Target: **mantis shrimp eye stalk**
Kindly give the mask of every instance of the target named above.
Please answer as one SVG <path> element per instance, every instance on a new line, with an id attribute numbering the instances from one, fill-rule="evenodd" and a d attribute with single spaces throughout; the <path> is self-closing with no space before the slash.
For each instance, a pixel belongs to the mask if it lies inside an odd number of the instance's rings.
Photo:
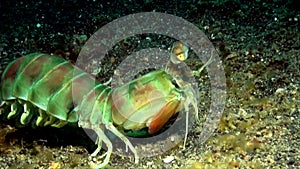
<path id="1" fill-rule="evenodd" d="M 187 45 L 182 42 L 178 41 L 173 44 L 170 54 L 170 59 L 165 69 L 168 74 L 172 75 L 175 80 L 179 86 L 180 89 L 183 93 L 183 104 L 181 107 L 181 111 L 183 108 L 186 113 L 186 125 L 185 132 L 184 143 L 183 147 L 185 147 L 186 142 L 188 133 L 189 115 L 189 110 L 190 112 L 189 105 L 193 106 L 195 117 L 197 122 L 199 122 L 198 108 L 197 103 L 198 90 L 193 88 L 192 83 L 193 75 L 198 76 L 199 76 L 203 69 L 207 66 L 213 61 L 212 56 L 211 57 L 199 70 L 195 71 L 190 71 L 187 67 L 183 61 L 185 61 L 188 57 L 188 51 L 189 49 Z"/>
<path id="2" fill-rule="evenodd" d="M 170 59 L 172 63 L 177 64 L 178 64 L 183 61 L 187 59 L 188 57 L 188 46 L 182 43 L 184 42 L 175 42 L 172 47 L 171 52 Z"/>
<path id="3" fill-rule="evenodd" d="M 182 104 L 179 109 L 185 111 L 186 115 L 186 120 L 184 142 L 183 146 L 185 149 L 186 141 L 187 141 L 189 118 L 189 105 L 192 104 L 193 108 L 194 109 L 196 118 L 198 118 L 197 95 L 197 93 L 193 88 L 190 81 L 193 77 L 192 71 L 188 68 L 184 62 L 188 57 L 188 46 L 182 42 L 178 42 L 180 41 L 174 43 L 170 52 L 170 59 L 166 66 L 166 72 L 171 75 L 179 86 L 179 87 L 183 94 L 183 99 Z"/>

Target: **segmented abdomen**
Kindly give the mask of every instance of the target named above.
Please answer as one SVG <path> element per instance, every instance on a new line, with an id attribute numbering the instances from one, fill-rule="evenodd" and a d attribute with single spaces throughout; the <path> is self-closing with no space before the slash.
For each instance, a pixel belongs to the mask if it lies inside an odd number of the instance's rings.
<path id="1" fill-rule="evenodd" d="M 13 104 L 17 101 L 24 105 L 27 104 L 35 106 L 42 110 L 39 116 L 44 116 L 45 113 L 62 121 L 70 122 L 74 122 L 78 121 L 78 113 L 80 113 L 82 119 L 86 119 L 93 115 L 91 109 L 93 110 L 93 106 L 89 107 L 88 104 L 94 104 L 95 99 L 99 99 L 99 103 L 106 104 L 102 100 L 107 98 L 111 89 L 100 84 L 96 84 L 94 79 L 88 74 L 61 58 L 44 54 L 39 54 L 35 53 L 20 58 L 11 63 L 7 67 L 3 73 L 1 81 L 1 96 L 2 104 Z M 99 117 L 95 119 L 102 120 Z"/>

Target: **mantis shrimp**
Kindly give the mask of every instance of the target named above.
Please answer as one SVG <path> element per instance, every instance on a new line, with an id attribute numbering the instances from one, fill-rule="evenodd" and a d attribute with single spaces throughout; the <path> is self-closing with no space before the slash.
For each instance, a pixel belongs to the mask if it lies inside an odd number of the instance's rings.
<path id="1" fill-rule="evenodd" d="M 173 115 L 183 109 L 187 111 L 190 103 L 196 111 L 196 117 L 198 117 L 197 103 L 192 86 L 178 76 L 178 72 L 174 71 L 176 65 L 184 61 L 187 57 L 188 47 L 180 42 L 175 42 L 172 48 L 170 56 L 170 60 L 165 70 L 158 70 L 150 72 L 115 89 L 109 87 L 96 81 L 93 77 L 67 61 L 59 57 L 39 53 L 35 53 L 24 56 L 10 63 L 3 72 L 1 79 L 1 102 L 0 107 L 6 107 L 7 112 L 2 112 L 8 119 L 13 118 L 19 118 L 21 124 L 25 125 L 62 127 L 68 123 L 78 122 L 78 125 L 83 128 L 91 129 L 96 133 L 98 138 L 96 142 L 98 146 L 96 150 L 91 154 L 93 156 L 97 155 L 101 149 L 103 141 L 107 147 L 104 161 L 95 167 L 102 168 L 108 164 L 112 153 L 113 145 L 108 137 L 104 132 L 105 128 L 121 139 L 129 148 L 134 155 L 136 164 L 139 160 L 139 155 L 135 148 L 132 144 L 120 129 L 121 128 L 134 131 L 138 131 L 144 128 L 148 128 L 148 133 L 151 134 L 157 133 L 168 121 Z"/>

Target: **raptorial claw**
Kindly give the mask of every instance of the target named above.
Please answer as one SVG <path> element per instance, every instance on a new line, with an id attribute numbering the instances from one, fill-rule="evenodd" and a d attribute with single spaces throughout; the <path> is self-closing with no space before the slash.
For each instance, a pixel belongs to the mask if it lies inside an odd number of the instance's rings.
<path id="1" fill-rule="evenodd" d="M 159 131 L 167 122 L 178 110 L 178 108 L 180 105 L 181 101 L 174 98 L 176 99 L 174 99 L 170 101 L 160 110 L 156 114 L 151 120 L 151 122 L 148 127 L 148 132 L 149 134 L 153 134 Z"/>

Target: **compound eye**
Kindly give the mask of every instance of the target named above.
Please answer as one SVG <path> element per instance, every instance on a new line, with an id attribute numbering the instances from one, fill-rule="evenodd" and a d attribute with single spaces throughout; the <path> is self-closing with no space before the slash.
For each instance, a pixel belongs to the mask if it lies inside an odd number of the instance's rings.
<path id="1" fill-rule="evenodd" d="M 187 45 L 183 44 L 185 43 L 179 42 L 175 42 L 172 47 L 171 54 L 171 59 L 173 63 L 177 63 L 178 61 L 183 61 L 187 59 L 188 55 L 188 49 Z M 177 62 L 176 61 L 177 59 Z"/>

